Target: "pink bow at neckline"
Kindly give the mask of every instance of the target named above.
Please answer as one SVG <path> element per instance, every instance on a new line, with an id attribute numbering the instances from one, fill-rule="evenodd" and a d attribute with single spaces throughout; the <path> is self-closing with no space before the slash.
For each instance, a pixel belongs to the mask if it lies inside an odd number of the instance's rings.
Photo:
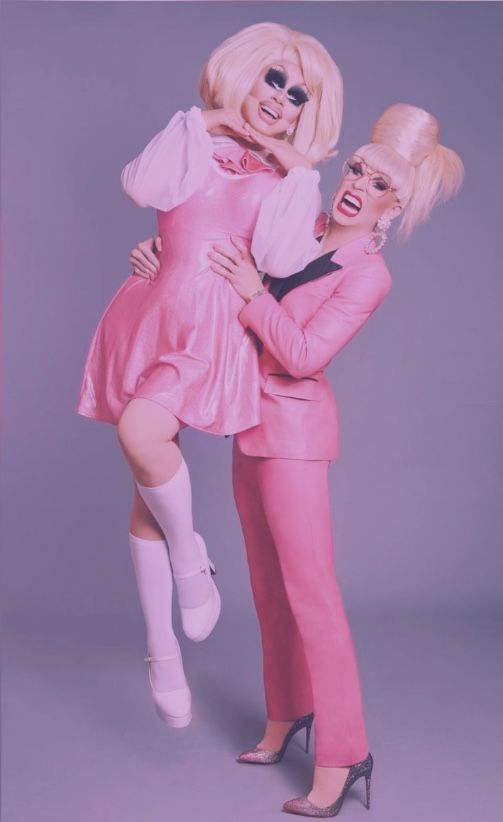
<path id="1" fill-rule="evenodd" d="M 227 155 L 223 156 L 215 152 L 212 157 L 218 162 L 219 166 L 225 170 L 241 175 L 246 174 L 251 174 L 262 171 L 273 171 L 274 169 L 262 161 L 249 150 L 244 150 L 240 157 L 234 158 Z"/>

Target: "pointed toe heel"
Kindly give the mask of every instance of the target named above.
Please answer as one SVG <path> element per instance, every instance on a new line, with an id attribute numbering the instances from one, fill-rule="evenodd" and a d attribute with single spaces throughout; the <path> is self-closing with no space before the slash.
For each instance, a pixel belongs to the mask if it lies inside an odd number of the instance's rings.
<path id="1" fill-rule="evenodd" d="M 306 732 L 305 751 L 308 752 L 312 725 L 315 717 L 312 713 L 296 719 L 286 736 L 279 751 L 270 751 L 256 747 L 243 752 L 238 756 L 236 761 L 241 764 L 270 765 L 275 764 L 281 761 L 291 740 L 297 732 L 305 728 Z"/>
<path id="2" fill-rule="evenodd" d="M 288 813 L 309 817 L 324 818 L 328 818 L 337 816 L 341 809 L 347 794 L 352 785 L 359 779 L 364 777 L 366 786 L 366 808 L 370 809 L 370 788 L 373 765 L 373 759 L 370 752 L 365 760 L 350 767 L 342 790 L 338 798 L 331 805 L 324 807 L 320 807 L 315 805 L 305 796 L 293 799 L 284 803 L 283 810 Z"/>

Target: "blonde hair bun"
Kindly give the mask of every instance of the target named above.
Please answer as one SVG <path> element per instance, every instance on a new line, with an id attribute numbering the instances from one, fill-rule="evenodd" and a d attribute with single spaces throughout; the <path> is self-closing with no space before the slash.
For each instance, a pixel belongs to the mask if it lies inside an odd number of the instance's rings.
<path id="1" fill-rule="evenodd" d="M 464 174 L 463 164 L 456 152 L 440 144 L 440 128 L 438 119 L 424 109 L 405 103 L 398 103 L 388 107 L 375 123 L 372 132 L 371 143 L 357 151 L 374 167 L 390 175 L 397 190 L 397 196 L 402 206 L 403 212 L 400 228 L 401 233 L 406 239 L 417 224 L 427 219 L 434 205 L 448 199 L 456 193 L 462 182 Z"/>

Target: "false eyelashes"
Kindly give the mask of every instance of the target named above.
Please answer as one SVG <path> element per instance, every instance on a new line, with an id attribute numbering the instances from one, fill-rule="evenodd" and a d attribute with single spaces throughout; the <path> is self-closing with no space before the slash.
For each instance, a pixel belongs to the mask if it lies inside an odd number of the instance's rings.
<path id="1" fill-rule="evenodd" d="M 298 87 L 293 87 L 288 90 L 287 97 L 295 106 L 299 107 L 305 103 L 308 102 L 309 98 L 306 92 L 302 89 Z"/>
<path id="2" fill-rule="evenodd" d="M 287 82 L 287 74 L 279 68 L 271 67 L 267 72 L 264 79 L 267 84 L 276 89 L 284 89 Z M 307 102 L 309 98 L 306 92 L 301 88 L 297 86 L 293 86 L 287 90 L 287 97 L 292 104 L 298 107 Z"/>
<path id="3" fill-rule="evenodd" d="M 284 89 L 286 84 L 287 77 L 285 73 L 279 69 L 272 67 L 268 69 L 268 70 L 265 76 L 265 82 L 271 86 L 275 88 Z"/>

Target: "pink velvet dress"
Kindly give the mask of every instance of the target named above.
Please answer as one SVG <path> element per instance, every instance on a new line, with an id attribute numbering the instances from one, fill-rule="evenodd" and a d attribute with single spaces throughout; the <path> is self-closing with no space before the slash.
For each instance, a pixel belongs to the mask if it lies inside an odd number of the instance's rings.
<path id="1" fill-rule="evenodd" d="M 318 173 L 298 167 L 282 178 L 274 167 L 230 138 L 213 138 L 207 133 L 200 110 L 194 107 L 187 113 L 178 112 L 166 127 L 122 173 L 123 187 L 138 205 L 157 208 L 159 229 L 163 244 L 160 273 L 155 282 L 131 275 L 114 296 L 98 326 L 87 359 L 78 410 L 84 416 L 116 424 L 127 403 L 134 398 L 146 398 L 162 405 L 188 426 L 218 434 L 231 434 L 259 424 L 259 375 L 255 342 L 237 318 L 243 302 L 227 281 L 210 271 L 207 253 L 215 242 L 229 243 L 229 235 L 240 237 L 251 249 L 259 269 L 281 278 L 303 268 L 307 261 L 313 224 L 319 210 Z"/>

